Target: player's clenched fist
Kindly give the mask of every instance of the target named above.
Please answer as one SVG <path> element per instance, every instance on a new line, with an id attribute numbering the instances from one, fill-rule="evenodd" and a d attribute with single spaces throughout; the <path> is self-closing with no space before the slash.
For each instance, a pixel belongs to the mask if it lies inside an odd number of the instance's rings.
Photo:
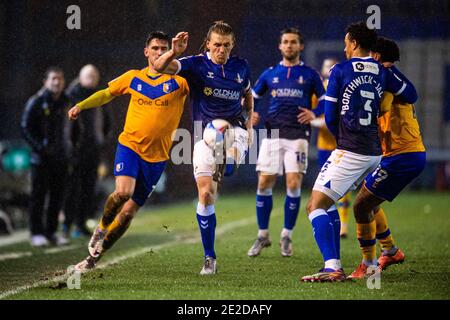
<path id="1" fill-rule="evenodd" d="M 172 49 L 175 54 L 178 55 L 182 54 L 185 50 L 186 50 L 189 36 L 188 32 L 180 32 L 173 38 L 172 39 Z"/>
<path id="2" fill-rule="evenodd" d="M 79 114 L 80 114 L 81 110 L 78 106 L 75 106 L 71 108 L 68 112 L 68 116 L 70 120 L 75 120 L 77 119 Z"/>

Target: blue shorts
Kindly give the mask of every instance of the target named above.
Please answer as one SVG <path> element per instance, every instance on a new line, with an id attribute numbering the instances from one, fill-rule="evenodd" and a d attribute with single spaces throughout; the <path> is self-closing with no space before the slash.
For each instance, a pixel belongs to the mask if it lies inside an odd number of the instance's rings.
<path id="1" fill-rule="evenodd" d="M 377 169 L 367 176 L 365 180 L 365 185 L 368 190 L 376 196 L 387 201 L 391 201 L 415 178 L 423 171 L 426 161 L 426 152 L 412 152 L 393 156 L 383 157 Z"/>
<path id="2" fill-rule="evenodd" d="M 166 161 L 158 162 L 149 162 L 145 161 L 135 152 L 129 148 L 118 143 L 115 157 L 114 168 L 114 176 L 129 176 L 136 179 L 136 183 L 134 192 L 131 199 L 136 202 L 139 206 L 143 206 L 146 200 L 151 194 L 159 180 L 165 168 Z"/>
<path id="3" fill-rule="evenodd" d="M 318 149 L 318 154 L 317 152 L 318 158 L 318 164 L 321 169 L 323 166 L 330 156 L 333 150 L 328 150 Z"/>

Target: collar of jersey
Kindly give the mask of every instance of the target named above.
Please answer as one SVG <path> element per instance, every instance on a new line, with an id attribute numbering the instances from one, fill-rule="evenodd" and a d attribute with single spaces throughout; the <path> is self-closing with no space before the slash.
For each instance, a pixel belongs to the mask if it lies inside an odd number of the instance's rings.
<path id="1" fill-rule="evenodd" d="M 287 66 L 283 65 L 283 61 L 279 61 L 281 62 L 279 64 L 284 67 L 290 67 L 299 66 L 303 66 L 304 64 L 304 62 L 303 61 L 299 61 L 301 62 L 297 65 L 291 66 Z"/>
<path id="2" fill-rule="evenodd" d="M 147 73 L 147 78 L 148 76 L 151 80 L 155 80 L 162 76 L 162 74 L 158 74 L 153 76 Z"/>
<path id="3" fill-rule="evenodd" d="M 216 66 L 223 66 L 228 63 L 229 57 L 227 60 L 225 64 L 222 64 L 224 65 L 214 63 L 211 58 L 210 53 L 211 52 L 207 51 L 205 52 L 208 59 L 209 60 Z"/>
<path id="4" fill-rule="evenodd" d="M 365 60 L 373 58 L 371 56 L 367 56 L 365 57 L 355 57 L 353 58 Z"/>

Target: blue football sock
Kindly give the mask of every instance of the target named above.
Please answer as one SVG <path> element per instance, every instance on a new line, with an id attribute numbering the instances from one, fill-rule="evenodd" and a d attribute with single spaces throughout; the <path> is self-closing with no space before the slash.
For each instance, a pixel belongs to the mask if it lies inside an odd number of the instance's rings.
<path id="1" fill-rule="evenodd" d="M 328 215 L 326 211 L 322 209 L 316 209 L 309 214 L 309 218 L 311 222 L 313 229 L 313 233 L 324 260 L 325 261 L 332 259 L 338 259 L 336 255 L 336 249 L 334 239 L 334 232 L 332 224 Z"/>
<path id="2" fill-rule="evenodd" d="M 234 159 L 230 157 L 227 157 L 224 171 L 224 176 L 229 176 L 233 175 L 234 171 L 235 171 L 235 167 L 236 167 Z"/>
<path id="3" fill-rule="evenodd" d="M 334 238 L 336 250 L 337 259 L 340 259 L 340 234 L 341 224 L 339 214 L 337 210 L 335 205 L 334 205 L 329 209 L 328 209 L 327 213 L 330 219 L 333 226 L 334 234 Z"/>
<path id="4" fill-rule="evenodd" d="M 257 220 L 259 229 L 268 229 L 270 216 L 273 204 L 272 195 L 272 189 L 268 189 L 260 190 L 258 188 L 256 199 L 256 206 Z"/>
<path id="5" fill-rule="evenodd" d="M 200 202 L 197 211 L 197 220 L 199 225 L 205 257 L 208 256 L 216 259 L 216 256 L 214 248 L 215 236 L 216 220 L 216 216 L 214 212 L 214 205 L 210 205 L 205 208 L 203 205 L 204 211 L 201 206 Z M 210 215 L 204 215 L 208 213 Z"/>
<path id="6" fill-rule="evenodd" d="M 292 230 L 295 226 L 299 211 L 301 197 L 300 193 L 300 189 L 293 191 L 288 190 L 285 200 L 284 213 L 284 228 L 290 230 Z"/>

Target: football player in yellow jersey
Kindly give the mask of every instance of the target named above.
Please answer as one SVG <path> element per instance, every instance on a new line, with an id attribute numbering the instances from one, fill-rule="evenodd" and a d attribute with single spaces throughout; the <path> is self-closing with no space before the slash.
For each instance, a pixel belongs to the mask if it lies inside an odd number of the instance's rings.
<path id="1" fill-rule="evenodd" d="M 109 195 L 106 201 L 102 217 L 88 244 L 89 256 L 75 266 L 75 270 L 82 272 L 93 269 L 103 253 L 111 247 L 125 232 L 139 209 L 150 195 L 155 187 L 164 169 L 172 143 L 171 134 L 177 129 L 184 107 L 185 99 L 189 92 L 188 84 L 184 78 L 174 75 L 165 75 L 158 73 L 153 66 L 155 60 L 169 50 L 169 37 L 163 32 L 157 31 L 151 33 L 147 39 L 144 54 L 148 61 L 148 67 L 141 70 L 131 70 L 108 83 L 108 88 L 95 93 L 69 110 L 68 115 L 71 120 L 75 120 L 82 110 L 101 106 L 118 96 L 126 94 L 131 95 L 123 132 L 120 134 L 115 158 L 114 171 L 116 182 L 115 191 Z"/>
<path id="2" fill-rule="evenodd" d="M 333 135 L 328 129 L 325 122 L 325 118 L 322 111 L 321 116 L 311 121 L 311 125 L 318 128 L 317 146 L 318 154 L 318 163 L 319 167 L 323 166 L 331 154 L 336 148 L 336 140 Z M 337 203 L 337 207 L 341 222 L 340 236 L 345 239 L 348 234 L 348 229 L 349 213 L 351 192 L 349 192 L 341 198 Z M 331 68 L 339 61 L 333 58 L 326 58 L 322 64 L 321 75 L 325 89 L 327 88 L 328 80 Z M 314 95 L 313 104 L 317 108 L 317 99 Z"/>
<path id="3" fill-rule="evenodd" d="M 426 161 L 426 155 L 413 105 L 400 102 L 393 94 L 385 91 L 381 104 L 381 115 L 378 120 L 383 157 L 377 169 L 366 177 L 365 184 L 361 189 L 355 201 L 355 206 L 360 205 L 363 201 L 370 204 L 374 210 L 374 220 L 367 229 L 376 228 L 376 236 L 381 246 L 382 254 L 378 260 L 378 267 L 383 270 L 390 265 L 404 262 L 405 256 L 402 251 L 395 246 L 384 211 L 379 205 L 386 200 L 391 201 L 415 178 L 423 171 Z M 393 63 L 399 60 L 400 56 L 399 48 L 395 42 L 379 36 L 375 49 L 371 54 L 373 58 L 381 63 L 409 85 L 408 79 L 397 70 Z M 362 278 L 370 273 L 362 262 L 352 274 L 350 278 Z M 368 253 L 372 255 L 376 244 L 372 243 L 370 247 L 362 247 L 363 260 Z"/>

